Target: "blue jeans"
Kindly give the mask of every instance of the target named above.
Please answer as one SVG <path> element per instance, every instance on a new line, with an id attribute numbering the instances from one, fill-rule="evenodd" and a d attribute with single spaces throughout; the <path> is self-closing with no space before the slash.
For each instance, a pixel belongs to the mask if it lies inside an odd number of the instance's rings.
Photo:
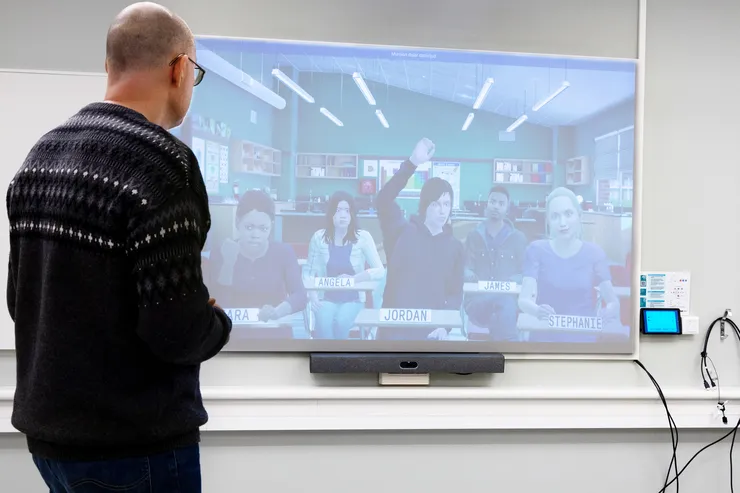
<path id="1" fill-rule="evenodd" d="M 199 445 L 150 456 L 87 462 L 51 460 L 35 456 L 33 460 L 47 485 L 50 493 L 102 493 L 106 492 L 129 493 L 201 493 L 201 477 Z"/>
<path id="2" fill-rule="evenodd" d="M 491 340 L 496 341 L 518 341 L 517 318 L 518 308 L 516 295 L 496 293 L 475 294 L 466 305 L 465 311 L 472 322 L 479 326 L 488 328 Z"/>
<path id="3" fill-rule="evenodd" d="M 350 330 L 354 325 L 356 319 L 364 304 L 358 301 L 341 303 L 335 303 L 323 300 L 316 314 L 316 321 L 314 329 L 314 336 L 318 339 L 325 339 L 344 340 L 348 339 Z"/>

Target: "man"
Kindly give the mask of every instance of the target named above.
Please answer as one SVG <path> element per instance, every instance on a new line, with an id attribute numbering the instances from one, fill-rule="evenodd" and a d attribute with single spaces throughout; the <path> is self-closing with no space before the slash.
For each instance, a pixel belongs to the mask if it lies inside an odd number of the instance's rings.
<path id="1" fill-rule="evenodd" d="M 109 490 L 148 492 L 200 492 L 199 429 L 207 420 L 199 388 L 199 364 L 217 354 L 228 341 L 232 323 L 210 297 L 202 280 L 200 255 L 210 223 L 206 191 L 194 154 L 167 131 L 183 122 L 195 86 L 205 73 L 196 65 L 194 39 L 186 23 L 159 5 L 139 2 L 120 12 L 108 32 L 106 66 L 108 81 L 105 102 L 92 103 L 37 141 L 7 191 L 11 247 L 7 293 L 8 308 L 16 326 L 17 384 L 11 423 L 27 436 L 28 448 L 51 492 L 71 492 L 77 484 Z"/>
<path id="2" fill-rule="evenodd" d="M 489 192 L 487 205 L 485 210 L 486 220 L 468 234 L 466 241 L 466 282 L 489 281 L 506 281 L 521 285 L 523 256 L 526 246 L 526 237 L 522 232 L 516 229 L 507 217 L 510 200 L 508 190 L 502 186 L 494 186 Z M 517 341 L 518 337 L 516 324 L 517 320 L 517 297 L 515 293 L 491 292 L 466 296 L 465 309 L 471 321 L 479 326 L 488 328 L 491 340 Z"/>

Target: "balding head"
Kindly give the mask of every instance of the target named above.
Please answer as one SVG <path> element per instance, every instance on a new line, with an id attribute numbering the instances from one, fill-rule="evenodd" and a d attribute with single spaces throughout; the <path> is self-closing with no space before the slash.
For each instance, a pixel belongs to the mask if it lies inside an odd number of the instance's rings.
<path id="1" fill-rule="evenodd" d="M 176 56 L 181 53 L 192 54 L 194 50 L 194 38 L 187 24 L 179 17 L 160 5 L 148 2 L 134 3 L 120 12 L 110 27 L 108 33 L 106 47 L 106 59 L 108 71 L 111 75 L 134 71 L 142 71 L 165 67 Z"/>

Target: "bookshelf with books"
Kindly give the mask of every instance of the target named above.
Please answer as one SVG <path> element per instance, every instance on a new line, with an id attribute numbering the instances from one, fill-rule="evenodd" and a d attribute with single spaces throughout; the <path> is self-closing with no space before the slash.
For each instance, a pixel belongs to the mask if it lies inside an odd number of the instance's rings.
<path id="1" fill-rule="evenodd" d="M 359 162 L 358 155 L 344 154 L 324 154 L 300 153 L 297 157 L 296 178 L 303 178 L 330 179 L 356 179 L 359 177 L 358 170 Z"/>
<path id="2" fill-rule="evenodd" d="M 530 185 L 551 186 L 553 181 L 553 165 L 551 161 L 541 160 L 505 159 L 496 159 L 494 162 L 494 183 L 520 185 Z"/>

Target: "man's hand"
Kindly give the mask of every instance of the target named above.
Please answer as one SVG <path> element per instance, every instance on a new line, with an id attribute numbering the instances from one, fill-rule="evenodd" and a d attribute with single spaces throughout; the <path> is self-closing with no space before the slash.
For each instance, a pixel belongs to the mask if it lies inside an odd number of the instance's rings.
<path id="1" fill-rule="evenodd" d="M 423 138 L 417 143 L 409 160 L 414 166 L 418 166 L 426 162 L 430 161 L 433 156 L 435 152 L 435 145 L 431 140 L 427 138 Z"/>
<path id="2" fill-rule="evenodd" d="M 221 249 L 221 253 L 223 258 L 224 265 L 227 265 L 233 268 L 237 260 L 240 248 L 238 243 L 234 240 L 230 238 L 227 238 L 222 245 Z"/>
<path id="3" fill-rule="evenodd" d="M 208 304 L 217 308 L 221 309 L 221 307 L 217 304 L 215 299 L 214 298 L 210 298 L 208 301 Z"/>

